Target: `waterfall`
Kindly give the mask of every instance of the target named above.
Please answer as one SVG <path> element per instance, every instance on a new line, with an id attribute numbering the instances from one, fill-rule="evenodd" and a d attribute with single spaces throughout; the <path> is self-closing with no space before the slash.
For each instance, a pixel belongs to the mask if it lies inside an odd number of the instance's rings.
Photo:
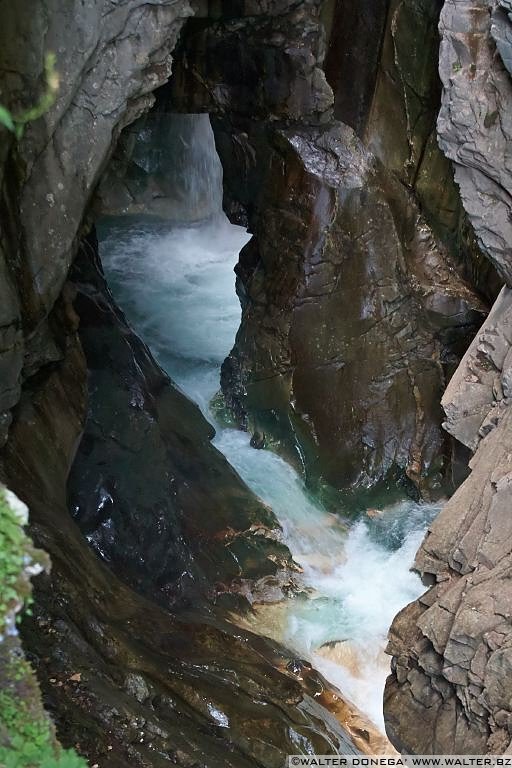
<path id="1" fill-rule="evenodd" d="M 153 214 L 179 223 L 197 221 L 220 215 L 222 210 L 222 167 L 217 153 L 208 114 L 177 114 L 155 111 L 142 118 L 128 134 L 124 141 L 128 165 L 123 168 L 123 183 L 130 189 L 132 211 L 134 203 L 139 212 Z"/>
<path id="2" fill-rule="evenodd" d="M 197 404 L 216 429 L 215 443 L 251 489 L 273 509 L 282 526 L 286 543 L 304 570 L 304 579 L 310 593 L 264 609 L 257 615 L 254 629 L 280 640 L 300 656 L 309 660 L 330 680 L 383 730 L 382 692 L 390 661 L 383 655 L 388 626 L 397 611 L 422 592 L 421 580 L 408 569 L 427 525 L 439 508 L 403 500 L 373 517 L 363 516 L 347 531 L 335 515 L 327 511 L 308 493 L 300 476 L 283 459 L 270 451 L 251 449 L 248 434 L 217 424 L 209 403 L 219 388 L 220 365 L 232 346 L 240 319 L 240 306 L 234 290 L 234 269 L 240 249 L 250 238 L 242 228 L 231 225 L 221 211 L 221 172 L 207 116 L 180 116 L 176 131 L 159 158 L 140 158 L 150 170 L 154 161 L 161 169 L 163 154 L 168 168 L 175 169 L 184 196 L 195 202 L 206 194 L 210 196 L 208 210 L 216 214 L 198 223 L 178 226 L 165 221 L 150 221 L 132 217 L 106 222 L 99 226 L 101 255 L 111 289 L 128 318 L 177 385 Z M 177 158 L 182 141 L 184 154 Z M 196 148 L 192 141 L 203 142 Z"/>

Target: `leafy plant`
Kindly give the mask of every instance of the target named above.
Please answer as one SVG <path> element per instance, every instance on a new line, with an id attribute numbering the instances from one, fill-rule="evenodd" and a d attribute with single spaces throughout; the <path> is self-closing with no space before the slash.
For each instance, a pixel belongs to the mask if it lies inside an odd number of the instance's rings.
<path id="1" fill-rule="evenodd" d="M 26 110 L 18 116 L 14 116 L 8 109 L 0 104 L 0 123 L 11 132 L 15 135 L 18 140 L 22 138 L 24 130 L 26 124 L 35 120 L 45 114 L 55 101 L 59 87 L 59 78 L 56 69 L 56 57 L 54 53 L 48 53 L 45 58 L 45 62 L 44 66 L 46 87 L 44 92 L 38 102 L 32 107 Z"/>
<path id="2" fill-rule="evenodd" d="M 9 746 L 0 746 L 0 765 L 4 768 L 86 768 L 86 762 L 72 750 L 64 750 L 55 745 L 47 718 L 43 716 L 39 719 L 35 719 L 24 702 L 7 691 L 1 691 L 0 696 L 0 713 L 2 724 L 9 734 Z"/>
<path id="3" fill-rule="evenodd" d="M 2 588 L 0 599 L 0 636 L 5 630 L 9 615 L 19 601 L 24 601 L 27 596 L 25 584 L 23 582 L 22 575 L 27 553 L 27 540 L 18 518 L 7 502 L 0 488 L 0 581 Z"/>
<path id="4" fill-rule="evenodd" d="M 0 487 L 0 683 L 0 768 L 86 768 L 87 763 L 72 750 L 63 750 L 56 740 L 54 728 L 43 707 L 37 681 L 31 666 L 24 656 L 15 629 L 15 619 L 30 600 L 31 594 L 30 576 L 48 565 L 48 559 L 44 552 L 36 550 L 23 528 L 27 521 L 26 507 Z"/>

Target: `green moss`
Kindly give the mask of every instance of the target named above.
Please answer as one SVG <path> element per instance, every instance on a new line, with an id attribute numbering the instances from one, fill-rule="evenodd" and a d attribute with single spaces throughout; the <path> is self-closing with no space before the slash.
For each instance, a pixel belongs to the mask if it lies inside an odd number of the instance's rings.
<path id="1" fill-rule="evenodd" d="M 498 110 L 495 110 L 495 111 L 487 113 L 484 119 L 484 126 L 488 129 L 494 126 L 494 125 L 497 121 L 499 116 L 499 114 Z"/>
<path id="2" fill-rule="evenodd" d="M 0 765 L 4 768 L 85 768 L 86 762 L 72 750 L 63 750 L 55 743 L 50 725 L 47 716 L 42 712 L 39 718 L 35 718 L 31 709 L 25 701 L 19 699 L 13 691 L 0 691 L 0 716 L 1 728 L 5 733 L 7 745 L 0 745 Z"/>
<path id="3" fill-rule="evenodd" d="M 31 592 L 30 577 L 49 563 L 45 554 L 35 549 L 23 529 L 26 513 L 23 505 L 11 502 L 4 490 L 0 487 L 0 582 L 3 586 L 0 601 L 0 768 L 85 768 L 87 763 L 72 750 L 63 750 L 56 740 L 53 724 L 44 709 L 39 688 L 33 670 L 25 658 L 16 631 L 16 619 L 29 601 Z"/>
<path id="4" fill-rule="evenodd" d="M 0 582 L 2 586 L 0 601 L 0 636 L 6 631 L 18 606 L 26 601 L 29 595 L 29 581 L 23 578 L 24 569 L 30 556 L 28 551 L 30 547 L 30 543 L 23 530 L 19 516 L 8 504 L 4 492 L 0 489 Z"/>

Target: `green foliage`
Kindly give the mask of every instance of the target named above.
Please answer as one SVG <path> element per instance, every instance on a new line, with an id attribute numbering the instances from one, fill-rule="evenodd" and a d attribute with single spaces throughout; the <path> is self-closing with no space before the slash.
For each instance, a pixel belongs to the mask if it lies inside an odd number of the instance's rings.
<path id="1" fill-rule="evenodd" d="M 0 124 L 2 125 L 15 135 L 18 140 L 22 138 L 24 130 L 26 124 L 35 120 L 45 114 L 55 101 L 59 86 L 59 78 L 55 67 L 56 63 L 56 57 L 54 53 L 48 53 L 45 58 L 45 81 L 46 85 L 45 90 L 38 102 L 32 107 L 19 115 L 15 116 L 6 108 L 0 105 Z"/>
<path id="2" fill-rule="evenodd" d="M 35 719 L 27 704 L 23 700 L 16 697 L 9 691 L 1 691 L 0 696 L 0 718 L 1 726 L 8 734 L 8 746 L 0 746 L 0 767 L 5 768 L 86 768 L 87 763 L 72 750 L 63 750 L 55 746 L 48 720 L 45 715 Z"/>
<path id="3" fill-rule="evenodd" d="M 31 541 L 23 529 L 23 515 L 11 508 L 5 493 L 0 487 L 0 681 L 0 768 L 86 768 L 87 763 L 72 750 L 63 750 L 56 740 L 53 726 L 43 707 L 34 672 L 24 656 L 17 637 L 13 635 L 14 618 L 30 599 L 30 584 L 28 567 L 45 560 L 44 554 L 34 549 Z"/>
<path id="4" fill-rule="evenodd" d="M 7 129 L 14 133 L 16 132 L 16 127 L 11 114 L 8 110 L 0 105 L 0 124 L 4 125 Z"/>
<path id="5" fill-rule="evenodd" d="M 0 583 L 2 587 L 0 598 L 0 635 L 4 632 L 9 612 L 13 610 L 17 602 L 24 599 L 25 595 L 20 595 L 20 590 L 23 591 L 23 586 L 20 581 L 25 563 L 25 559 L 27 555 L 27 540 L 18 518 L 8 504 L 2 491 L 0 489 Z"/>

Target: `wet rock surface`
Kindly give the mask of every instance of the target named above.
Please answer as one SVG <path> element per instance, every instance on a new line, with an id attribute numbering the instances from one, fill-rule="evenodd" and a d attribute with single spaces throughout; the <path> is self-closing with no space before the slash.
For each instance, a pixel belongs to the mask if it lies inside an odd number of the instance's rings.
<path id="1" fill-rule="evenodd" d="M 93 235 L 74 264 L 71 276 L 77 294 L 74 305 L 80 321 L 79 334 L 88 369 L 88 416 L 68 482 L 68 501 L 71 511 L 92 547 L 113 571 L 149 597 L 168 605 L 198 605 L 223 593 L 241 593 L 256 601 L 276 589 L 293 589 L 293 574 L 298 570 L 285 546 L 279 542 L 280 528 L 272 512 L 251 494 L 225 459 L 210 443 L 214 432 L 194 404 L 176 389 L 153 359 L 149 351 L 129 327 L 115 305 L 102 275 Z"/>
<path id="2" fill-rule="evenodd" d="M 213 766 L 283 765 L 285 755 L 304 747 L 320 753 L 354 751 L 350 740 L 334 715 L 315 701 L 319 690 L 329 698 L 333 693 L 315 672 L 302 682 L 286 672 L 289 656 L 280 648 L 227 624 L 206 585 L 220 574 L 226 591 L 233 580 L 232 552 L 237 549 L 237 562 L 244 565 L 252 589 L 258 574 L 267 575 L 261 548 L 268 547 L 270 568 L 277 569 L 271 558 L 284 549 L 268 538 L 253 558 L 249 533 L 223 530 L 231 510 L 239 520 L 272 519 L 272 515 L 254 500 L 220 458 L 210 456 L 209 429 L 193 406 L 175 391 L 115 310 L 92 261 L 88 275 L 84 260 L 91 256 L 90 246 L 77 265 L 78 288 L 68 287 L 59 308 L 65 358 L 38 377 L 37 387 L 24 390 L 1 462 L 1 476 L 31 507 L 31 534 L 52 558 L 52 573 L 35 579 L 33 617 L 23 623 L 23 641 L 38 675 L 46 705 L 56 722 L 59 739 L 65 746 L 74 745 L 92 761 L 108 766 L 187 766 L 206 761 Z M 76 309 L 83 314 L 83 337 L 91 368 L 88 439 L 82 440 L 70 486 L 76 484 L 76 467 L 82 467 L 84 488 L 93 474 L 101 480 L 101 465 L 109 467 L 109 481 L 117 487 L 108 515 L 130 529 L 137 503 L 145 503 L 146 528 L 141 527 L 142 550 L 155 568 L 160 551 L 147 546 L 150 526 L 156 543 L 163 538 L 175 568 L 188 568 L 196 583 L 187 590 L 165 559 L 151 586 L 149 569 L 144 583 L 128 554 L 122 561 L 103 539 L 100 547 L 125 582 L 99 561 L 68 512 L 66 478 L 83 427 L 87 408 L 86 363 L 76 331 L 78 317 L 70 302 L 76 291 Z M 162 502 L 155 484 L 144 485 L 144 499 L 130 487 L 130 451 L 120 444 L 117 456 L 111 444 L 120 441 L 119 424 L 129 424 L 133 433 L 144 429 L 148 439 L 156 421 L 171 471 L 173 440 L 181 442 L 173 472 L 184 471 L 187 454 L 195 459 L 203 451 L 215 471 L 216 486 L 224 489 L 224 510 L 204 521 L 203 538 L 195 542 L 195 552 L 186 547 L 186 524 L 192 525 L 193 511 L 182 476 L 181 509 L 188 519 L 179 521 L 177 511 L 167 508 L 173 526 L 160 528 L 156 512 Z M 108 402 L 101 416 L 95 409 L 101 365 L 115 355 L 121 382 L 115 407 L 115 426 L 107 420 Z M 188 479 L 199 510 L 214 509 L 216 495 L 208 476 Z M 156 464 L 159 456 L 157 436 L 145 442 L 145 450 Z M 97 338 L 96 359 L 86 336 L 91 332 Z M 127 488 L 131 493 L 128 507 L 120 505 Z M 175 607 L 172 613 L 157 606 L 156 601 Z M 146 403 L 130 399 L 145 391 Z M 123 356 L 130 357 L 131 374 L 123 364 Z M 140 471 L 144 474 L 144 459 L 139 457 Z"/>
<path id="3" fill-rule="evenodd" d="M 448 252 L 436 238 L 407 192 L 391 178 L 346 125 L 336 124 L 327 129 L 284 131 L 275 135 L 254 239 L 242 253 L 239 271 L 244 314 L 233 352 L 224 364 L 222 382 L 226 398 L 242 424 L 255 423 L 258 430 L 277 435 L 290 448 L 298 444 L 310 481 L 325 481 L 336 488 L 374 483 L 402 470 L 416 486 L 427 488 L 426 476 L 440 471 L 444 442 L 440 427 L 439 402 L 447 374 L 485 307 L 453 267 Z"/>

